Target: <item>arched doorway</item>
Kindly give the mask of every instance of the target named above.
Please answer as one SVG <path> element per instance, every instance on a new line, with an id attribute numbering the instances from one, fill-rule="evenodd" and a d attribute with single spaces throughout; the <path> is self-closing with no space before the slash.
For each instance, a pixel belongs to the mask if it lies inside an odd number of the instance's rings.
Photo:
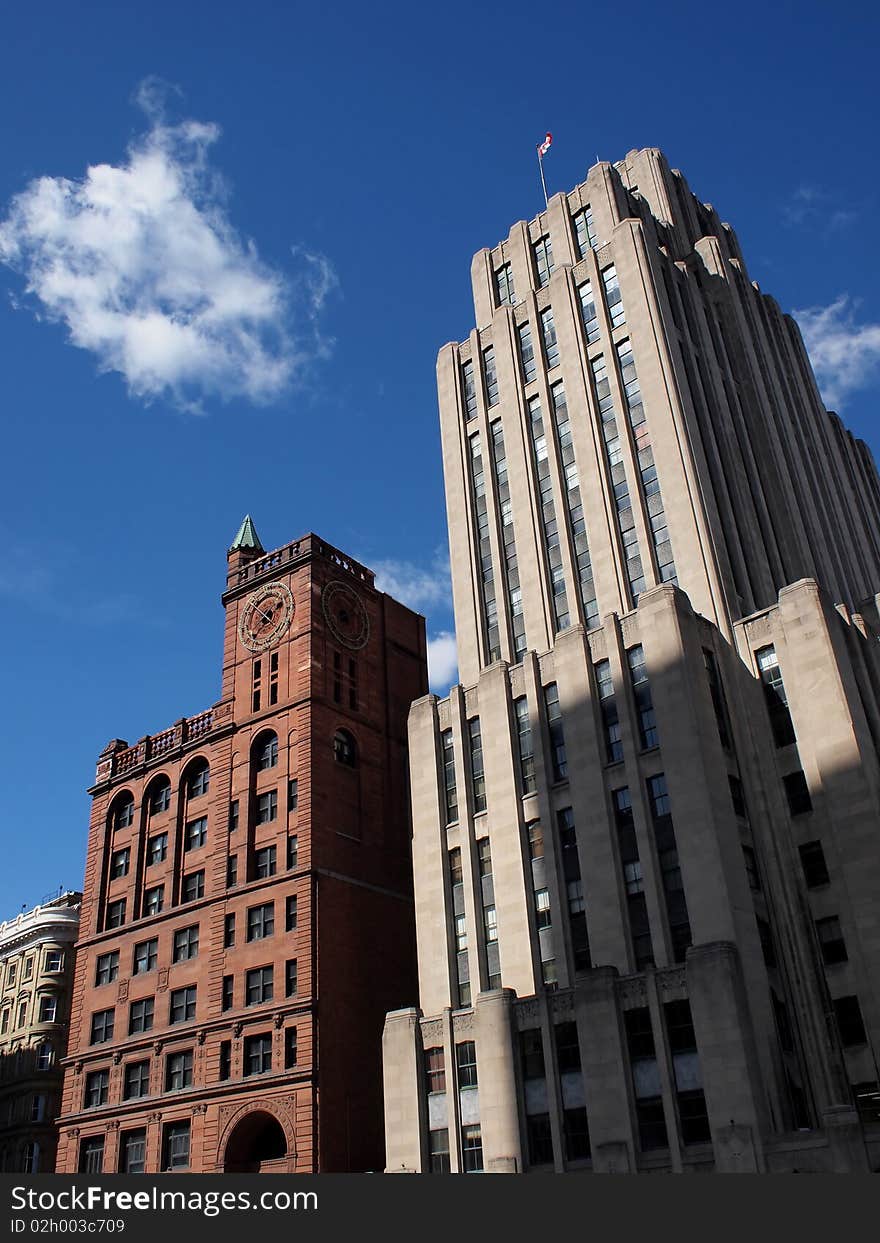
<path id="1" fill-rule="evenodd" d="M 280 1122 L 271 1114 L 260 1110 L 246 1115 L 234 1126 L 226 1145 L 223 1167 L 225 1173 L 248 1173 L 287 1172 L 289 1167 L 287 1139 Z"/>

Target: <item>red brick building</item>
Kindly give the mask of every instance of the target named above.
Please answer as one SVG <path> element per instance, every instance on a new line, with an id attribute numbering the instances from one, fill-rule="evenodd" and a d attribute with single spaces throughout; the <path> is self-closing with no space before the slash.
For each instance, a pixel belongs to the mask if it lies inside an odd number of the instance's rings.
<path id="1" fill-rule="evenodd" d="M 425 620 L 374 588 L 373 574 L 312 534 L 266 555 L 248 517 L 228 554 L 222 696 L 214 707 L 134 744 L 113 740 L 100 755 L 93 799 L 59 1141 L 58 1172 L 259 1171 L 354 1171 L 383 1168 L 381 1034 L 385 1012 L 411 1000 L 416 986 L 407 786 L 406 723 L 410 702 L 427 691 Z"/>

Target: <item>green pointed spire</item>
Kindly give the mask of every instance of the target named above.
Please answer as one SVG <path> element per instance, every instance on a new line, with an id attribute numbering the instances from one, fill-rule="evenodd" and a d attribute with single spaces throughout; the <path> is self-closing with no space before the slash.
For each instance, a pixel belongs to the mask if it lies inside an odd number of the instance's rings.
<path id="1" fill-rule="evenodd" d="M 248 513 L 243 520 L 236 536 L 228 552 L 240 550 L 250 550 L 262 554 L 264 550 L 251 518 Z"/>

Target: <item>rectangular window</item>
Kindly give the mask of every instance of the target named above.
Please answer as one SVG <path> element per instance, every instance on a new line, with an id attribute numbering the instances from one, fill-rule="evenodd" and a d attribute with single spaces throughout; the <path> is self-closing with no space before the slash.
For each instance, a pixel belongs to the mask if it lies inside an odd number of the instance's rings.
<path id="1" fill-rule="evenodd" d="M 572 221 L 574 226 L 576 246 L 579 259 L 583 259 L 590 249 L 595 249 L 597 245 L 597 239 L 590 205 L 588 205 L 573 215 Z"/>
<path id="2" fill-rule="evenodd" d="M 194 958 L 198 955 L 199 943 L 199 925 L 194 925 L 189 927 L 176 930 L 174 934 L 173 945 L 173 963 Z"/>
<path id="3" fill-rule="evenodd" d="M 181 897 L 183 902 L 193 901 L 204 897 L 204 883 L 205 873 L 203 869 L 183 876 L 182 893 Z"/>
<path id="4" fill-rule="evenodd" d="M 640 971 L 654 963 L 648 914 L 645 896 L 643 891 L 642 872 L 638 849 L 630 792 L 627 786 L 612 791 L 612 798 L 619 850 L 627 899 L 627 907 L 636 969 Z"/>
<path id="5" fill-rule="evenodd" d="M 857 996 L 852 995 L 839 998 L 833 1000 L 833 1006 L 842 1045 L 846 1047 L 853 1047 L 867 1043 L 867 1038 Z"/>
<path id="6" fill-rule="evenodd" d="M 234 947 L 235 941 L 235 914 L 226 914 L 224 921 L 224 948 L 230 948 Z"/>
<path id="7" fill-rule="evenodd" d="M 521 794 L 526 795 L 535 792 L 537 788 L 532 732 L 527 699 L 523 695 L 514 701 L 514 711 L 516 723 L 519 755 L 520 782 Z"/>
<path id="8" fill-rule="evenodd" d="M 190 1049 L 169 1054 L 166 1060 L 166 1068 L 165 1091 L 176 1091 L 192 1086 L 193 1080 L 193 1051 Z"/>
<path id="9" fill-rule="evenodd" d="M 169 1023 L 174 1024 L 194 1019 L 196 1014 L 196 986 L 192 985 L 184 988 L 172 991 L 170 996 Z"/>
<path id="10" fill-rule="evenodd" d="M 204 845 L 206 841 L 207 831 L 207 817 L 204 816 L 187 823 L 185 827 L 185 850 L 188 851 L 198 848 Z"/>
<path id="11" fill-rule="evenodd" d="M 479 813 L 485 811 L 487 807 L 481 731 L 479 716 L 468 721 L 468 730 L 470 750 L 470 759 L 474 812 Z"/>
<path id="12" fill-rule="evenodd" d="M 540 313 L 541 332 L 546 364 L 548 371 L 559 365 L 559 348 L 552 308 L 548 307 Z"/>
<path id="13" fill-rule="evenodd" d="M 262 793 L 258 795 L 256 805 L 256 823 L 259 824 L 269 823 L 277 818 L 277 790 L 273 789 Z"/>
<path id="14" fill-rule="evenodd" d="M 298 913 L 298 899 L 297 895 L 288 895 L 285 900 L 285 931 L 291 931 L 297 927 Z"/>
<path id="15" fill-rule="evenodd" d="M 679 963 L 684 961 L 686 951 L 692 942 L 692 938 L 676 843 L 665 774 L 661 773 L 647 779 L 647 787 L 655 841 L 660 867 L 674 960 Z"/>
<path id="16" fill-rule="evenodd" d="M 228 830 L 230 834 L 236 832 L 239 826 L 239 800 L 230 801 L 229 809 Z"/>
<path id="17" fill-rule="evenodd" d="M 732 805 L 736 816 L 744 820 L 748 819 L 747 811 L 742 783 L 739 777 L 732 774 L 728 774 L 728 780 Z"/>
<path id="18" fill-rule="evenodd" d="M 154 1017 L 154 997 L 140 999 L 130 1003 L 129 1034 L 134 1034 L 146 1032 L 152 1029 Z"/>
<path id="19" fill-rule="evenodd" d="M 542 1034 L 540 1028 L 531 1028 L 520 1031 L 520 1056 L 523 1080 L 545 1079 L 546 1075 Z"/>
<path id="20" fill-rule="evenodd" d="M 504 263 L 494 272 L 495 282 L 496 306 L 514 305 L 516 301 L 511 263 Z"/>
<path id="21" fill-rule="evenodd" d="M 563 726 L 563 719 L 559 700 L 558 687 L 556 683 L 550 683 L 544 689 L 544 698 L 547 717 L 553 778 L 554 782 L 565 780 L 568 776 L 566 747 Z"/>
<path id="22" fill-rule="evenodd" d="M 270 656 L 269 704 L 272 705 L 277 704 L 278 698 L 279 657 L 277 651 Z"/>
<path id="23" fill-rule="evenodd" d="M 612 329 L 619 327 L 625 322 L 625 315 L 618 278 L 615 266 L 611 265 L 601 272 L 605 293 L 606 303 L 611 322 Z"/>
<path id="24" fill-rule="evenodd" d="M 168 835 L 166 831 L 155 835 L 148 839 L 146 857 L 146 865 L 151 866 L 164 861 L 167 855 Z"/>
<path id="25" fill-rule="evenodd" d="M 824 965 L 833 965 L 847 961 L 848 956 L 838 916 L 830 916 L 816 921 L 816 928 Z"/>
<path id="26" fill-rule="evenodd" d="M 187 782 L 187 790 L 188 798 L 191 799 L 205 795 L 208 791 L 209 787 L 210 771 L 207 763 L 203 762 L 198 768 L 192 771 Z"/>
<path id="27" fill-rule="evenodd" d="M 528 1161 L 531 1166 L 552 1164 L 554 1159 L 552 1136 L 549 1114 L 544 1114 L 531 1114 L 527 1116 L 527 1135 Z"/>
<path id="28" fill-rule="evenodd" d="M 244 1075 L 249 1076 L 269 1072 L 272 1067 L 272 1040 L 270 1034 L 257 1034 L 245 1038 L 244 1045 Z"/>
<path id="29" fill-rule="evenodd" d="M 285 1030 L 284 1049 L 284 1065 L 287 1070 L 296 1067 L 297 1063 L 297 1030 L 294 1026 Z"/>
<path id="30" fill-rule="evenodd" d="M 247 934 L 246 938 L 248 942 L 267 938 L 274 934 L 274 903 L 268 903 L 247 909 Z"/>
<path id="31" fill-rule="evenodd" d="M 130 847 L 125 847 L 112 853 L 110 864 L 110 879 L 116 879 L 126 876 L 129 870 L 130 856 Z"/>
<path id="32" fill-rule="evenodd" d="M 91 1073 L 86 1076 L 86 1082 L 84 1104 L 84 1108 L 94 1108 L 107 1103 L 109 1090 L 109 1070 L 102 1069 Z"/>
<path id="33" fill-rule="evenodd" d="M 170 783 L 165 782 L 155 787 L 151 796 L 150 803 L 150 810 L 151 814 L 159 814 L 169 809 L 171 802 L 171 788 Z"/>
<path id="34" fill-rule="evenodd" d="M 659 741 L 647 669 L 642 645 L 637 645 L 627 651 L 627 656 L 638 719 L 641 748 L 646 750 L 656 747 Z"/>
<path id="35" fill-rule="evenodd" d="M 433 1047 L 425 1050 L 424 1054 L 425 1064 L 426 1087 L 428 1094 L 445 1092 L 446 1088 L 444 1051 L 442 1047 Z"/>
<path id="36" fill-rule="evenodd" d="M 298 982 L 297 959 L 291 959 L 286 961 L 285 968 L 285 995 L 288 997 L 297 995 L 298 990 Z"/>
<path id="37" fill-rule="evenodd" d="M 49 973 L 59 973 L 63 970 L 64 962 L 64 952 L 60 950 L 50 950 L 46 952 L 45 965 L 45 971 Z"/>
<path id="38" fill-rule="evenodd" d="M 162 1171 L 168 1171 L 188 1168 L 190 1161 L 190 1121 L 183 1121 L 166 1125 L 163 1132 L 162 1153 Z"/>
<path id="39" fill-rule="evenodd" d="M 227 857 L 226 884 L 227 888 L 235 887 L 237 883 L 237 864 L 238 860 L 236 855 L 231 855 Z"/>
<path id="40" fill-rule="evenodd" d="M 144 915 L 154 915 L 161 912 L 164 905 L 164 885 L 158 885 L 144 891 L 143 908 Z"/>
<path id="41" fill-rule="evenodd" d="M 139 1128 L 134 1130 L 122 1132 L 120 1139 L 118 1173 L 131 1175 L 145 1173 L 146 1137 L 146 1128 Z"/>
<path id="42" fill-rule="evenodd" d="M 458 1085 L 460 1089 L 469 1088 L 474 1088 L 478 1087 L 477 1072 L 477 1064 L 475 1048 L 475 1041 L 466 1041 L 456 1044 L 456 1054 Z"/>
<path id="43" fill-rule="evenodd" d="M 721 680 L 715 655 L 710 649 L 703 649 L 703 654 L 708 683 L 721 744 L 725 750 L 729 750 L 731 746 L 730 726 L 725 694 Z"/>
<path id="44" fill-rule="evenodd" d="M 444 730 L 441 735 L 441 743 L 443 762 L 446 820 L 447 824 L 455 823 L 458 819 L 457 791 L 452 730 Z"/>
<path id="45" fill-rule="evenodd" d="M 103 1172 L 104 1135 L 86 1137 L 80 1142 L 79 1172 L 94 1174 Z"/>
<path id="46" fill-rule="evenodd" d="M 467 1125 L 462 1127 L 462 1149 L 463 1173 L 474 1173 L 483 1171 L 483 1157 L 481 1135 L 481 1129 L 479 1125 Z"/>
<path id="47" fill-rule="evenodd" d="M 127 1064 L 124 1073 L 124 1099 L 135 1099 L 147 1096 L 149 1092 L 150 1064 L 147 1060 Z"/>
<path id="48" fill-rule="evenodd" d="M 756 855 L 754 850 L 750 845 L 742 844 L 742 851 L 746 872 L 750 888 L 755 892 L 761 891 L 760 874 L 758 868 Z"/>
<path id="49" fill-rule="evenodd" d="M 119 951 L 112 951 L 101 955 L 97 958 L 95 982 L 96 986 L 104 985 L 115 981 L 118 977 L 119 965 Z"/>
<path id="50" fill-rule="evenodd" d="M 278 765 L 278 738 L 274 733 L 269 735 L 264 735 L 255 755 L 257 771 L 265 771 Z"/>
<path id="51" fill-rule="evenodd" d="M 799 848 L 799 852 L 806 885 L 810 889 L 829 884 L 830 879 L 821 842 L 817 840 L 803 844 Z"/>
<path id="52" fill-rule="evenodd" d="M 254 871 L 256 880 L 268 878 L 276 874 L 276 846 L 272 845 L 255 851 L 254 860 Z"/>
<path id="53" fill-rule="evenodd" d="M 122 926 L 125 921 L 126 900 L 124 898 L 112 902 L 108 904 L 105 925 L 106 929 L 110 929 Z"/>
<path id="54" fill-rule="evenodd" d="M 804 772 L 799 770 L 783 777 L 783 784 L 791 816 L 793 817 L 810 813 L 813 807 L 808 786 Z"/>
<path id="55" fill-rule="evenodd" d="M 448 1128 L 429 1130 L 429 1174 L 450 1174 L 449 1139 Z"/>
<path id="56" fill-rule="evenodd" d="M 499 392 L 497 372 L 495 360 L 494 347 L 490 346 L 483 351 L 483 366 L 486 389 L 487 403 L 490 408 L 498 404 L 499 398 Z"/>
<path id="57" fill-rule="evenodd" d="M 295 812 L 298 807 L 298 779 L 294 778 L 288 781 L 288 812 Z"/>
<path id="58" fill-rule="evenodd" d="M 581 1067 L 581 1056 L 576 1022 L 570 1021 L 555 1025 L 555 1034 L 558 1068 L 560 1073 L 580 1071 Z"/>
<path id="59" fill-rule="evenodd" d="M 765 699 L 775 744 L 779 748 L 792 744 L 796 741 L 794 729 L 781 672 L 774 646 L 770 645 L 756 651 L 755 655 L 761 680 L 764 688 Z"/>
<path id="60" fill-rule="evenodd" d="M 221 1041 L 219 1052 L 219 1058 L 218 1077 L 220 1081 L 228 1081 L 231 1077 L 232 1060 L 231 1055 L 231 1041 Z"/>
<path id="61" fill-rule="evenodd" d="M 288 870 L 295 869 L 298 865 L 298 834 L 290 834 L 287 839 L 286 864 Z"/>
<path id="62" fill-rule="evenodd" d="M 246 974 L 246 1005 L 251 1006 L 265 1003 L 273 999 L 273 966 L 263 966 L 248 970 Z"/>
<path id="63" fill-rule="evenodd" d="M 262 661 L 258 659 L 253 662 L 252 669 L 252 711 L 256 712 L 260 710 L 261 706 L 262 673 Z"/>
<path id="64" fill-rule="evenodd" d="M 234 1004 L 234 979 L 233 975 L 226 975 L 222 977 L 221 996 L 221 1010 L 225 1012 L 232 1008 Z"/>
<path id="65" fill-rule="evenodd" d="M 466 419 L 467 422 L 476 417 L 477 413 L 477 397 L 473 363 L 469 360 L 463 363 L 461 372 L 462 378 L 462 385 Z"/>
<path id="66" fill-rule="evenodd" d="M 532 245 L 536 280 L 538 289 L 546 287 L 550 280 L 550 276 L 554 269 L 554 265 L 551 241 L 549 236 L 544 236 Z"/>
<path id="67" fill-rule="evenodd" d="M 40 997 L 39 1016 L 39 1022 L 55 1022 L 57 1015 L 57 998 L 53 995 L 43 995 Z"/>
<path id="68" fill-rule="evenodd" d="M 660 1087 L 660 1082 L 649 1010 L 644 1006 L 624 1012 L 624 1022 L 636 1110 L 640 1150 L 645 1151 L 668 1147 L 668 1139 Z"/>
<path id="69" fill-rule="evenodd" d="M 592 344 L 600 338 L 600 323 L 591 282 L 588 280 L 578 287 L 581 312 L 581 317 L 585 332 L 587 344 Z"/>
<path id="70" fill-rule="evenodd" d="M 588 1125 L 587 1112 L 585 1107 L 570 1108 L 563 1111 L 563 1132 L 566 1161 L 570 1162 L 588 1159 L 591 1154 L 590 1139 Z"/>
<path id="71" fill-rule="evenodd" d="M 114 1028 L 114 1018 L 115 1012 L 113 1008 L 109 1008 L 92 1014 L 90 1044 L 95 1044 L 107 1042 L 113 1038 Z"/>
<path id="72" fill-rule="evenodd" d="M 520 361 L 524 383 L 528 384 L 536 378 L 537 372 L 537 367 L 531 330 L 530 323 L 526 321 L 518 327 L 517 331 L 519 346 Z"/>
<path id="73" fill-rule="evenodd" d="M 624 759 L 621 731 L 614 693 L 613 677 L 609 660 L 602 660 L 594 664 L 594 670 L 602 719 L 607 763 L 620 763 Z"/>

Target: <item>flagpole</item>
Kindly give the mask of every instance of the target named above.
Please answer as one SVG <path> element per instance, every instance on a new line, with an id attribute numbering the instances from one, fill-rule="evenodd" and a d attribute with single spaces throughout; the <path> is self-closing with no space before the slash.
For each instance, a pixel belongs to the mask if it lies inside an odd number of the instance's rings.
<path id="1" fill-rule="evenodd" d="M 538 153 L 539 167 L 543 192 L 545 200 L 545 208 L 549 207 L 545 180 L 543 170 L 543 158 L 539 149 Z"/>

